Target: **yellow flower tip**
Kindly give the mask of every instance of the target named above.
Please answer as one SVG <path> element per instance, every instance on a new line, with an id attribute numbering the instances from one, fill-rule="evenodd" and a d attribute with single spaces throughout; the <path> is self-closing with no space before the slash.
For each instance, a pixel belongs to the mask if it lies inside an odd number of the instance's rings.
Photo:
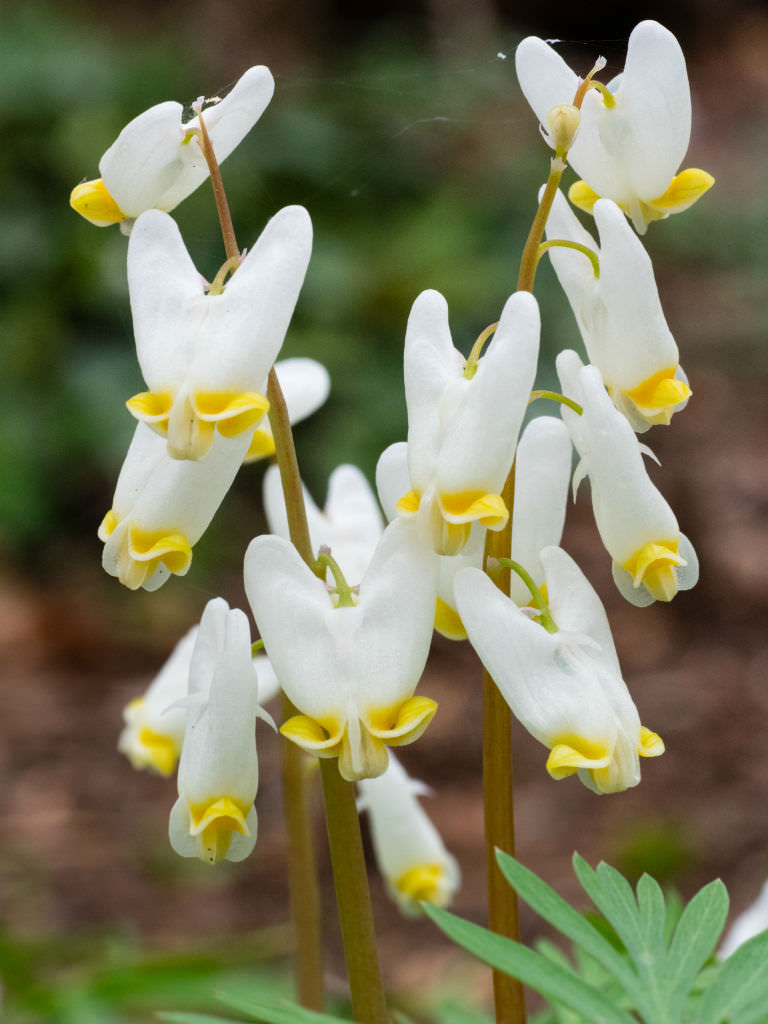
<path id="1" fill-rule="evenodd" d="M 107 226 L 124 221 L 126 217 L 106 188 L 102 179 L 96 179 L 77 185 L 72 191 L 70 197 L 70 206 L 79 214 L 96 226 Z"/>
<path id="2" fill-rule="evenodd" d="M 479 491 L 451 494 L 440 494 L 439 499 L 442 515 L 447 522 L 453 524 L 464 524 L 478 521 L 484 526 L 492 530 L 502 530 L 507 521 L 509 513 L 501 495 Z"/>
<path id="3" fill-rule="evenodd" d="M 647 543 L 626 562 L 622 566 L 632 576 L 634 588 L 645 586 L 655 600 L 670 602 L 678 592 L 676 567 L 687 564 L 678 553 L 678 542 L 659 541 Z"/>
<path id="4" fill-rule="evenodd" d="M 137 740 L 141 751 L 135 750 L 127 754 L 134 768 L 141 769 L 149 769 L 165 777 L 170 777 L 173 773 L 179 756 L 180 750 L 172 738 L 155 732 L 147 727 L 140 729 Z"/>
<path id="5" fill-rule="evenodd" d="M 678 213 L 688 209 L 711 188 L 715 181 L 714 177 L 703 169 L 689 168 L 674 176 L 665 192 L 660 197 L 644 202 L 648 207 L 664 216 L 673 213 Z"/>
<path id="6" fill-rule="evenodd" d="M 105 515 L 98 529 L 98 538 L 104 543 L 114 531 L 120 522 L 114 510 L 110 509 Z"/>
<path id="7" fill-rule="evenodd" d="M 594 206 L 597 201 L 600 197 L 585 181 L 580 180 L 571 185 L 568 194 L 568 198 L 573 205 L 587 213 L 592 214 Z"/>
<path id="8" fill-rule="evenodd" d="M 165 392 L 144 392 L 138 393 L 127 400 L 125 404 L 129 411 L 134 417 L 150 426 L 158 432 L 167 433 L 167 425 L 172 403 L 172 394 Z"/>
<path id="9" fill-rule="evenodd" d="M 342 735 L 342 730 L 337 723 L 328 722 L 324 725 L 310 716 L 302 715 L 295 715 L 288 719 L 280 728 L 281 734 L 308 752 L 318 757 L 328 757 L 337 756 L 340 750 Z"/>
<path id="10" fill-rule="evenodd" d="M 677 367 L 662 369 L 625 394 L 634 404 L 649 423 L 653 425 L 668 425 L 677 407 L 691 397 L 692 390 L 686 382 L 675 377 Z"/>
<path id="11" fill-rule="evenodd" d="M 423 696 L 412 696 L 396 707 L 369 712 L 367 720 L 367 728 L 371 734 L 392 746 L 402 746 L 413 742 L 421 736 L 435 715 L 438 705 L 433 699 Z"/>
<path id="12" fill-rule="evenodd" d="M 151 564 L 153 570 L 162 562 L 172 574 L 185 574 L 192 560 L 192 549 L 186 537 L 179 532 L 145 531 L 134 525 L 130 533 L 131 556 L 137 561 Z"/>
<path id="13" fill-rule="evenodd" d="M 394 888 L 399 898 L 410 904 L 425 901 L 442 907 L 446 902 L 445 871 L 444 866 L 437 864 L 420 864 L 410 868 L 394 881 Z"/>
<path id="14" fill-rule="evenodd" d="M 254 434 L 243 462 L 249 463 L 273 456 L 275 453 L 275 446 L 274 439 L 270 431 L 261 429 L 257 429 Z"/>
<path id="15" fill-rule="evenodd" d="M 257 392 L 234 393 L 228 392 L 211 392 L 209 393 L 196 393 L 193 397 L 193 408 L 196 415 L 203 421 L 215 424 L 222 436 L 233 437 L 256 425 L 269 410 L 269 402 L 264 395 Z"/>
<path id="16" fill-rule="evenodd" d="M 401 497 L 396 504 L 396 509 L 399 514 L 406 516 L 411 516 L 417 514 L 420 504 L 420 495 L 416 492 L 411 490 Z"/>
<path id="17" fill-rule="evenodd" d="M 435 628 L 441 635 L 451 640 L 460 641 L 467 638 L 467 634 L 458 612 L 439 597 L 436 598 Z"/>
<path id="18" fill-rule="evenodd" d="M 581 737 L 574 736 L 565 738 L 554 744 L 546 763 L 546 771 L 556 780 L 572 775 L 582 768 L 592 771 L 596 769 L 607 767 L 611 761 L 611 757 L 607 752 L 604 746 Z"/>
<path id="19" fill-rule="evenodd" d="M 222 797 L 204 806 L 195 808 L 190 807 L 190 835 L 200 837 L 200 859 L 212 864 L 216 863 L 225 858 L 230 846 L 233 833 L 251 835 L 246 820 L 249 808 L 244 808 L 241 804 L 229 797 Z"/>
<path id="20" fill-rule="evenodd" d="M 640 743 L 638 747 L 638 752 L 641 757 L 657 757 L 664 753 L 665 749 L 665 745 L 661 737 L 656 733 L 646 727 L 642 726 L 640 732 Z"/>

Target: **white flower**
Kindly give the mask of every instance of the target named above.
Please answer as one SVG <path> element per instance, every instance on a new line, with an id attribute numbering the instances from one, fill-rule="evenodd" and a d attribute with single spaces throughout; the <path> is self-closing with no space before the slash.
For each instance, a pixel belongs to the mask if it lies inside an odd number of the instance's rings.
<path id="1" fill-rule="evenodd" d="M 358 809 L 367 811 L 376 862 L 390 894 L 405 914 L 412 915 L 420 912 L 419 901 L 426 901 L 441 907 L 448 905 L 460 883 L 460 872 L 456 860 L 447 850 L 438 832 L 421 806 L 418 797 L 429 794 L 428 788 L 422 783 L 410 778 L 394 755 L 390 753 L 389 764 L 385 773 L 377 778 L 361 780 L 358 784 L 360 796 Z"/>
<path id="2" fill-rule="evenodd" d="M 118 741 L 118 749 L 128 757 L 135 769 L 148 768 L 164 776 L 171 776 L 181 750 L 186 726 L 186 709 L 176 704 L 187 696 L 190 664 L 198 630 L 196 625 L 178 642 L 170 656 L 143 695 L 130 702 L 123 711 L 125 726 Z"/>
<path id="3" fill-rule="evenodd" d="M 182 746 L 187 724 L 187 712 L 183 702 L 187 696 L 192 657 L 199 629 L 197 625 L 189 630 L 176 645 L 171 654 L 143 695 L 132 700 L 123 710 L 125 726 L 118 740 L 118 749 L 127 756 L 135 769 L 147 769 L 169 777 L 175 768 Z M 279 685 L 268 658 L 261 653 L 252 658 L 259 680 L 259 694 L 261 703 L 267 703 L 279 692 Z"/>
<path id="4" fill-rule="evenodd" d="M 756 901 L 733 921 L 722 942 L 718 952 L 718 958 L 724 959 L 730 956 L 742 945 L 750 939 L 768 929 L 768 881 L 765 882 Z"/>
<path id="5" fill-rule="evenodd" d="M 528 571 L 538 586 L 543 582 L 543 571 L 539 562 L 539 553 L 543 547 L 559 544 L 562 535 L 571 471 L 572 448 L 568 430 L 560 419 L 548 415 L 532 419 L 521 435 L 515 458 L 514 498 L 511 549 L 509 556 Z M 456 575 L 463 567 L 482 567 L 484 548 L 484 531 L 475 525 L 466 546 L 459 555 L 441 557 L 435 629 L 442 635 L 455 640 L 466 639 L 466 633 L 457 610 L 453 584 Z M 513 601 L 523 606 L 530 603 L 531 595 L 518 575 L 511 573 L 510 590 Z"/>
<path id="6" fill-rule="evenodd" d="M 409 421 L 407 454 L 410 488 L 396 504 L 399 515 L 419 518 L 426 524 L 435 552 L 446 556 L 459 553 L 468 540 L 473 521 L 491 529 L 502 529 L 509 515 L 500 493 L 513 461 L 517 439 L 536 370 L 540 326 L 537 302 L 529 292 L 512 294 L 504 308 L 494 335 L 481 359 L 468 362 L 452 345 L 446 300 L 436 291 L 425 291 L 416 299 L 409 318 L 405 344 L 405 387 Z M 404 450 L 399 448 L 385 450 L 377 468 L 377 482 L 386 512 L 393 482 L 402 476 L 393 455 Z"/>
<path id="7" fill-rule="evenodd" d="M 662 740 L 642 725 L 622 677 L 605 612 L 596 593 L 573 560 L 560 548 L 550 547 L 541 551 L 549 606 L 559 631 L 552 634 L 528 616 L 480 570 L 467 569 L 456 576 L 455 589 L 459 610 L 472 644 L 516 717 L 534 737 L 551 750 L 546 769 L 556 780 L 577 772 L 582 782 L 597 793 L 613 793 L 635 785 L 640 781 L 639 756 L 657 756 L 664 751 Z"/>
<path id="8" fill-rule="evenodd" d="M 572 167 L 584 180 L 571 187 L 569 196 L 574 204 L 589 211 L 598 197 L 613 199 L 630 217 L 638 233 L 644 233 L 649 222 L 689 208 L 715 181 L 707 172 L 693 168 L 677 173 L 688 148 L 691 126 L 691 100 L 684 57 L 675 36 L 655 21 L 643 21 L 635 27 L 630 36 L 624 72 L 608 84 L 608 98 L 594 88 L 588 89 L 582 103 L 580 124 L 567 158 Z M 519 44 L 516 54 L 517 75 L 522 91 L 543 126 L 552 107 L 573 103 L 581 80 L 549 45 L 537 37 L 528 37 Z"/>
<path id="9" fill-rule="evenodd" d="M 193 546 L 203 534 L 232 483 L 247 451 L 250 435 L 228 438 L 217 435 L 208 454 L 198 461 L 179 461 L 168 457 L 165 441 L 144 424 L 139 422 L 119 475 L 112 506 L 99 527 L 98 536 L 105 543 L 102 562 L 105 570 L 130 589 L 157 590 L 172 574 L 185 575 L 191 563 Z"/>
<path id="10" fill-rule="evenodd" d="M 354 465 L 343 465 L 336 468 L 329 478 L 327 499 L 324 510 L 320 510 L 307 490 L 303 488 L 304 498 L 313 552 L 317 553 L 320 546 L 327 546 L 350 584 L 355 585 L 362 579 L 383 532 L 384 525 L 377 501 L 364 474 Z M 269 467 L 264 477 L 263 494 L 265 511 L 270 532 L 289 540 L 289 532 L 279 468 L 275 465 Z"/>
<path id="11" fill-rule="evenodd" d="M 576 352 L 564 351 L 557 357 L 557 368 L 563 392 L 583 407 L 583 415 L 578 414 L 564 406 L 561 412 L 581 459 L 574 478 L 574 493 L 584 475 L 589 476 L 595 520 L 603 543 L 612 558 L 614 579 L 623 596 L 637 606 L 647 605 L 656 600 L 671 601 L 679 590 L 690 589 L 698 580 L 698 562 L 691 542 L 681 533 L 673 511 L 648 476 L 643 460 L 643 450 L 627 419 L 614 407 L 604 387 L 599 370 L 593 366 L 583 366 Z"/>
<path id="12" fill-rule="evenodd" d="M 326 368 L 314 359 L 298 357 L 281 360 L 273 365 L 286 405 L 290 423 L 294 424 L 302 421 L 313 413 L 324 404 L 330 392 L 330 377 Z M 257 427 L 250 445 L 246 459 L 248 462 L 274 455 L 275 445 L 268 417 L 264 416 Z M 266 394 L 266 381 L 259 391 Z"/>
<path id="13" fill-rule="evenodd" d="M 659 423 L 668 424 L 673 414 L 684 407 L 691 392 L 679 363 L 678 348 L 665 320 L 659 299 L 650 257 L 618 208 L 611 200 L 599 199 L 594 208 L 595 222 L 600 234 L 599 249 L 558 191 L 547 224 L 547 238 L 571 241 L 599 252 L 600 277 L 595 277 L 591 263 L 581 252 L 556 245 L 548 250 L 555 270 L 573 310 L 591 363 L 599 368 L 615 405 L 627 418 L 635 431 L 642 432 Z"/>
<path id="14" fill-rule="evenodd" d="M 308 267 L 313 231 L 305 208 L 293 205 L 276 213 L 220 294 L 209 293 L 189 256 L 176 223 L 166 214 L 152 210 L 140 216 L 132 233 L 128 251 L 128 279 L 138 359 L 149 389 L 126 402 L 131 413 L 167 438 L 169 455 L 181 459 L 199 459 L 210 449 L 215 432 L 232 437 L 247 431 L 250 437 L 270 405 L 261 390 L 282 344 Z"/>
<path id="15" fill-rule="evenodd" d="M 170 814 L 169 837 L 174 850 L 182 856 L 199 858 L 210 863 L 225 859 L 240 861 L 250 853 L 256 841 L 257 817 L 253 806 L 258 786 L 258 765 L 255 738 L 255 718 L 265 716 L 258 703 L 258 680 L 252 663 L 249 624 L 243 612 L 230 608 L 222 598 L 208 602 L 202 617 L 190 667 L 188 710 L 189 719 L 180 758 L 178 776 L 178 798 Z"/>
<path id="16" fill-rule="evenodd" d="M 150 108 L 128 123 L 100 160 L 99 167 L 101 178 L 78 185 L 72 192 L 70 203 L 76 211 L 97 226 L 105 226 L 138 217 L 142 212 L 154 208 L 169 212 L 208 178 L 208 167 L 195 133 L 199 130 L 199 116 L 183 121 L 184 109 L 180 103 L 167 101 Z M 275 84 L 267 67 L 257 66 L 247 70 L 226 97 L 203 110 L 203 118 L 219 165 L 231 153 L 258 120 L 272 97 Z"/>
<path id="17" fill-rule="evenodd" d="M 341 601 L 303 562 L 293 547 L 281 538 L 269 535 L 257 537 L 250 543 L 245 560 L 245 589 L 268 655 L 284 691 L 300 713 L 282 725 L 283 734 L 316 756 L 339 756 L 339 770 L 346 779 L 353 780 L 382 774 L 387 764 L 387 745 L 401 745 L 417 739 L 432 718 L 437 704 L 428 698 L 413 696 L 429 651 L 435 603 L 437 559 L 416 537 L 412 524 L 396 521 L 386 529 L 359 587 L 359 595 Z"/>

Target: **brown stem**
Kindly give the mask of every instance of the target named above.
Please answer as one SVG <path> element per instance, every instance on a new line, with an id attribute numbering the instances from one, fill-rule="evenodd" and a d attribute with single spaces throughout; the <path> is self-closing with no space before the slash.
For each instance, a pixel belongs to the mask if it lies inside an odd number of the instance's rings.
<path id="1" fill-rule="evenodd" d="M 536 214 L 530 229 L 523 251 L 517 285 L 517 290 L 532 292 L 537 268 L 539 246 L 542 240 L 548 217 L 559 185 L 566 166 L 564 158 L 556 156 L 552 159 L 550 174 Z"/>
<path id="2" fill-rule="evenodd" d="M 495 852 L 497 847 L 514 856 L 515 851 L 513 766 L 510 710 L 489 673 L 483 670 L 483 779 L 487 880 L 489 908 L 489 924 L 492 931 L 519 941 L 518 904 L 517 893 L 504 879 L 496 862 Z M 497 1024 L 525 1024 L 526 1014 L 523 986 L 519 981 L 499 971 L 493 970 L 495 1017 Z M 515 470 L 514 464 L 504 486 L 503 497 L 511 516 L 504 530 L 496 532 L 487 531 L 485 561 L 510 556 Z M 494 577 L 497 586 L 505 593 L 509 593 L 510 573 L 508 568 L 502 568 Z"/>
<path id="3" fill-rule="evenodd" d="M 236 240 L 234 228 L 219 165 L 203 118 L 202 109 L 198 112 L 199 132 L 198 139 L 208 166 L 227 259 L 235 261 L 235 266 L 240 260 L 240 251 Z"/>

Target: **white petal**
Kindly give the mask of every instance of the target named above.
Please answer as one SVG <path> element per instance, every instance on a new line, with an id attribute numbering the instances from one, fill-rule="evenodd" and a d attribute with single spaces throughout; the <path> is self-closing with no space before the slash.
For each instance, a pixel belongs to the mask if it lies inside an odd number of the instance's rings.
<path id="1" fill-rule="evenodd" d="M 275 363 L 274 367 L 286 404 L 291 424 L 304 420 L 324 404 L 330 392 L 330 376 L 326 368 L 315 360 L 307 358 L 291 358 Z"/>
<path id="2" fill-rule="evenodd" d="M 386 519 L 391 522 L 397 515 L 396 503 L 411 489 L 411 481 L 408 468 L 408 446 L 406 442 L 396 442 L 388 447 L 379 458 L 376 469 L 376 481 L 377 489 Z"/>
<path id="3" fill-rule="evenodd" d="M 547 126 L 547 115 L 553 106 L 572 103 L 580 81 L 577 75 L 570 69 L 557 52 L 540 38 L 531 36 L 524 39 L 517 47 L 515 58 L 516 70 L 520 87 L 542 126 Z"/>

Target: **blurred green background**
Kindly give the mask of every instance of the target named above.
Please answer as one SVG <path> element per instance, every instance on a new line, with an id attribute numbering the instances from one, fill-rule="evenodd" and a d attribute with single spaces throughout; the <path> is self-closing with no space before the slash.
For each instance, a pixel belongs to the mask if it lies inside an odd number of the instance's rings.
<path id="1" fill-rule="evenodd" d="M 592 565 L 613 612 L 627 679 L 640 678 L 650 724 L 675 741 L 655 778 L 615 803 L 545 781 L 538 747 L 520 737 L 524 858 L 557 885 L 575 844 L 634 873 L 649 869 L 684 888 L 722 871 L 743 905 L 768 867 L 768 827 L 762 823 L 768 769 L 745 764 L 739 750 L 756 749 L 766 720 L 764 614 L 768 607 L 766 353 L 768 252 L 768 19 L 761 6 L 706 3 L 584 8 L 443 0 L 358 7 L 350 3 L 200 3 L 26 4 L 3 9 L 0 55 L 0 652 L 3 663 L 0 766 L 3 770 L 0 949 L 5 1021 L 83 1024 L 148 1020 L 151 1006 L 197 1005 L 201 990 L 289 947 L 279 824 L 279 785 L 264 772 L 256 866 L 228 866 L 212 880 L 205 866 L 179 863 L 168 850 L 163 829 L 173 794 L 158 780 L 135 776 L 114 750 L 122 704 L 143 688 L 173 643 L 217 592 L 242 605 L 241 551 L 261 526 L 259 466 L 246 468 L 196 552 L 191 573 L 154 595 L 130 594 L 102 573 L 96 533 L 134 426 L 123 401 L 143 386 L 135 361 L 125 275 L 126 239 L 115 229 L 96 229 L 72 213 L 66 200 L 74 183 L 95 176 L 99 157 L 128 120 L 155 102 L 222 92 L 252 63 L 267 63 L 277 78 L 274 102 L 223 169 L 240 245 L 250 245 L 274 211 L 289 202 L 307 205 L 315 226 L 314 255 L 283 354 L 313 356 L 328 365 L 334 385 L 328 405 L 296 431 L 302 470 L 318 502 L 334 465 L 354 461 L 371 477 L 381 449 L 406 435 L 401 350 L 410 303 L 422 289 L 437 288 L 447 296 L 456 346 L 465 350 L 500 310 L 517 277 L 517 262 L 549 156 L 514 80 L 513 48 L 524 33 L 557 36 L 578 71 L 603 52 L 618 70 L 629 30 L 641 17 L 656 16 L 679 34 L 692 72 L 695 122 L 689 163 L 713 171 L 719 184 L 693 211 L 648 233 L 664 305 L 696 394 L 685 420 L 651 442 L 664 458 L 661 484 L 703 557 L 702 583 L 672 608 L 635 615 L 616 603 L 581 500 L 571 548 Z M 477 672 L 465 648 L 437 645 L 433 687 L 442 688 L 443 725 L 434 724 L 435 744 L 414 747 L 416 772 L 447 787 L 434 806 L 456 844 L 466 842 L 461 913 L 483 915 L 477 810 L 478 711 L 456 679 Z M 427 924 L 402 925 L 382 903 L 383 947 L 393 985 L 436 984 L 458 968 Z M 211 195 L 203 186 L 175 212 L 195 263 L 209 279 L 223 260 Z M 535 287 L 543 312 L 542 384 L 550 381 L 555 352 L 580 343 L 570 312 L 545 262 Z M 276 744 L 266 737 L 265 765 L 277 765 Z M 479 983 L 460 975 L 471 1002 Z"/>

